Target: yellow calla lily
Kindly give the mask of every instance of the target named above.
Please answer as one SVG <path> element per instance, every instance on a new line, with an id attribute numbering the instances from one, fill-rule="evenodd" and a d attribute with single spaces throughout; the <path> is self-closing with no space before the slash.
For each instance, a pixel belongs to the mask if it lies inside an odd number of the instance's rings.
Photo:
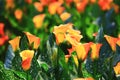
<path id="1" fill-rule="evenodd" d="M 35 36 L 35 35 L 30 34 L 32 33 L 26 32 L 25 33 L 28 39 L 30 46 L 33 42 L 34 43 L 33 48 L 36 49 L 39 47 L 40 43 L 40 38 Z"/>
<path id="2" fill-rule="evenodd" d="M 34 55 L 34 51 L 32 50 L 25 50 L 21 52 L 20 51 L 20 55 L 22 59 L 22 67 L 25 71 L 29 69 L 30 68 L 32 59 Z"/>
<path id="3" fill-rule="evenodd" d="M 20 38 L 22 37 L 19 36 L 15 38 L 9 41 L 9 42 L 11 45 L 13 49 L 13 51 L 15 51 L 19 49 Z"/>

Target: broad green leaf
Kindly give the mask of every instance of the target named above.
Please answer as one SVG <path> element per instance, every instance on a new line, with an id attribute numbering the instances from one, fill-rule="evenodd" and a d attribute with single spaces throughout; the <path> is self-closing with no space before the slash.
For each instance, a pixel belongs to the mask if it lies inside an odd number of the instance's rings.
<path id="1" fill-rule="evenodd" d="M 15 56 L 12 61 L 12 69 L 19 71 L 22 71 L 23 73 L 22 64 L 21 66 L 22 61 L 21 56 L 20 58 L 19 52 L 14 54 L 16 55 Z"/>
<path id="2" fill-rule="evenodd" d="M 20 72 L 13 70 L 10 71 L 13 72 L 15 75 L 16 76 L 21 79 L 26 80 L 27 80 L 27 73 L 23 72 Z M 28 74 L 29 79 L 31 80 L 31 76 Z"/>
<path id="3" fill-rule="evenodd" d="M 63 52 L 60 47 L 58 47 L 58 58 L 57 58 L 59 62 L 58 62 L 58 65 L 57 67 L 56 70 L 58 70 L 58 71 L 55 71 L 56 74 L 57 74 L 58 77 L 56 78 L 64 80 L 64 79 L 69 80 L 70 79 L 70 76 L 68 75 L 68 67 L 65 61 L 65 53 Z M 58 73 L 58 74 L 57 74 Z"/>
<path id="4" fill-rule="evenodd" d="M 12 61 L 15 56 L 14 51 L 13 53 L 12 47 L 13 46 L 9 45 L 7 50 L 6 53 L 4 65 L 6 69 L 7 67 L 8 69 L 12 67 Z"/>
<path id="5" fill-rule="evenodd" d="M 33 80 L 34 79 L 35 79 L 39 72 L 40 70 L 41 72 L 41 69 L 39 63 L 38 64 L 36 57 L 35 59 L 35 55 L 32 60 L 32 63 L 30 68 L 28 72 L 31 76 Z"/>
<path id="6" fill-rule="evenodd" d="M 89 38 L 92 39 L 93 37 L 94 30 L 95 26 L 92 25 L 86 28 L 86 33 Z"/>
<path id="7" fill-rule="evenodd" d="M 96 37 L 96 42 L 98 43 L 102 43 L 104 40 L 104 35 L 103 28 L 101 26 L 100 29 L 99 28 L 98 33 Z"/>
<path id="8" fill-rule="evenodd" d="M 27 80 L 26 77 L 25 73 L 24 72 L 20 72 L 10 69 L 5 69 L 2 62 L 0 62 L 0 80 L 19 80 L 17 79 L 22 80 Z"/>
<path id="9" fill-rule="evenodd" d="M 20 47 L 21 51 L 24 50 L 29 49 L 27 36 L 23 35 L 25 36 L 22 36 L 21 40 L 20 38 Z"/>

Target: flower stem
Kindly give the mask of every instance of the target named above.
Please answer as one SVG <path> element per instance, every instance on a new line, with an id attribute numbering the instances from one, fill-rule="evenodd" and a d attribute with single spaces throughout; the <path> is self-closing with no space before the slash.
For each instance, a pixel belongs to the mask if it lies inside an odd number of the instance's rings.
<path id="1" fill-rule="evenodd" d="M 79 60 L 78 63 L 79 61 L 78 70 L 78 77 L 83 77 L 82 70 L 82 61 Z"/>
<path id="2" fill-rule="evenodd" d="M 27 69 L 26 73 L 27 71 L 27 77 L 26 75 L 27 80 L 29 80 L 29 71 Z"/>

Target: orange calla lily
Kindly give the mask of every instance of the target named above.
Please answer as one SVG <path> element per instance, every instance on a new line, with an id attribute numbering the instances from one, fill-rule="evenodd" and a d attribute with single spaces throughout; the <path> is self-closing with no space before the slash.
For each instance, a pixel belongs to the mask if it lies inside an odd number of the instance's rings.
<path id="1" fill-rule="evenodd" d="M 84 0 L 80 1 L 76 3 L 76 7 L 79 13 L 80 12 L 84 12 L 85 9 L 88 3 L 88 0 Z"/>
<path id="2" fill-rule="evenodd" d="M 76 46 L 80 41 L 83 37 L 81 34 L 80 36 L 81 32 L 80 31 L 72 29 L 68 29 L 70 30 L 67 30 L 66 34 L 67 32 L 66 37 L 66 39 L 64 39 L 71 43 L 71 45 Z"/>
<path id="3" fill-rule="evenodd" d="M 116 44 L 120 46 L 120 40 L 118 40 Z"/>
<path id="4" fill-rule="evenodd" d="M 79 42 L 82 37 L 82 35 L 80 35 L 80 31 L 75 30 L 72 28 L 72 24 L 64 24 L 66 25 L 62 25 L 58 26 L 60 27 L 56 26 L 54 28 L 53 34 L 54 33 L 56 37 L 56 40 L 57 44 L 58 44 L 64 41 L 65 40 L 69 42 L 70 44 L 74 46 L 78 44 L 76 43 L 80 43 Z"/>
<path id="5" fill-rule="evenodd" d="M 21 52 L 20 51 L 20 55 L 22 59 L 22 67 L 24 71 L 25 69 L 25 71 L 29 69 L 30 69 L 32 59 L 34 55 L 34 51 L 32 50 L 25 50 Z"/>
<path id="6" fill-rule="evenodd" d="M 15 51 L 19 49 L 20 38 L 22 37 L 19 36 L 9 41 L 10 45 L 11 44 L 13 51 Z"/>
<path id="7" fill-rule="evenodd" d="M 49 0 L 39 0 L 43 6 L 48 6 L 49 2 Z"/>
<path id="8" fill-rule="evenodd" d="M 92 60 L 100 58 L 99 57 L 99 52 L 102 45 L 103 44 L 97 43 L 98 44 L 94 43 L 91 45 L 92 52 L 91 50 L 91 58 Z"/>
<path id="9" fill-rule="evenodd" d="M 95 80 L 92 78 L 75 78 L 77 79 L 72 79 L 75 80 Z"/>
<path id="10" fill-rule="evenodd" d="M 116 4 L 114 3 L 113 2 L 111 6 L 115 9 L 113 10 L 117 13 L 119 13 L 119 6 Z"/>
<path id="11" fill-rule="evenodd" d="M 68 5 L 66 6 L 70 6 L 73 1 L 74 0 L 65 0 L 65 3 Z"/>
<path id="12" fill-rule="evenodd" d="M 21 20 L 21 19 L 23 15 L 23 13 L 21 9 L 16 9 L 14 13 L 14 14 L 16 18 L 16 19 Z"/>
<path id="13" fill-rule="evenodd" d="M 109 10 L 111 7 L 111 2 L 112 4 L 113 0 L 98 0 L 98 4 L 102 10 Z"/>
<path id="14" fill-rule="evenodd" d="M 31 4 L 32 2 L 32 0 L 25 0 L 26 3 Z"/>
<path id="15" fill-rule="evenodd" d="M 91 46 L 93 43 L 94 42 L 91 42 L 83 44 L 85 48 L 87 55 L 89 51 Z"/>
<path id="16" fill-rule="evenodd" d="M 65 25 L 55 26 L 53 32 L 55 35 L 56 39 L 56 43 L 59 44 L 64 41 L 66 32 L 67 30 L 72 28 L 72 24 L 67 24 Z"/>
<path id="17" fill-rule="evenodd" d="M 73 29 L 72 26 L 73 28 L 72 24 L 68 23 L 68 24 L 57 26 L 54 27 L 53 33 L 54 33 L 56 38 L 56 42 L 58 45 L 64 41 L 65 41 L 71 44 L 69 45 L 72 45 L 72 48 L 68 49 L 69 54 L 64 56 L 66 57 L 70 57 L 72 52 L 75 50 L 75 46 L 79 43 L 81 38 L 82 38 L 82 35 L 80 35 L 80 31 L 76 30 Z"/>
<path id="18" fill-rule="evenodd" d="M 63 6 L 59 6 L 61 7 L 58 7 L 57 11 L 56 9 L 57 13 L 58 15 L 59 13 L 59 15 L 63 13 L 65 9 Z"/>
<path id="19" fill-rule="evenodd" d="M 13 9 L 15 7 L 14 0 L 6 0 L 6 9 Z"/>
<path id="20" fill-rule="evenodd" d="M 92 43 L 90 42 L 91 43 L 81 44 L 80 43 L 76 46 L 75 50 L 77 54 L 78 58 L 79 59 L 83 61 L 85 60 L 90 49 L 90 47 Z"/>
<path id="21" fill-rule="evenodd" d="M 67 30 L 72 29 L 72 25 L 74 24 L 69 23 L 64 25 L 62 24 L 58 26 L 55 26 L 53 32 L 54 33 L 66 33 Z"/>
<path id="22" fill-rule="evenodd" d="M 59 2 L 52 2 L 54 3 L 50 3 L 48 7 L 48 10 L 51 15 L 52 15 L 56 14 L 58 7 L 59 7 L 63 4 Z"/>
<path id="23" fill-rule="evenodd" d="M 34 24 L 36 29 L 42 28 L 40 27 L 42 26 L 45 16 L 45 14 L 40 14 L 33 17 L 33 22 Z"/>
<path id="24" fill-rule="evenodd" d="M 35 36 L 35 35 L 30 34 L 32 33 L 26 32 L 25 33 L 28 39 L 30 46 L 33 42 L 34 43 L 33 47 L 34 49 L 38 49 L 38 48 L 40 44 L 40 38 Z"/>
<path id="25" fill-rule="evenodd" d="M 67 12 L 65 12 L 61 14 L 60 17 L 62 20 L 63 21 L 65 21 L 71 17 L 71 14 Z"/>
<path id="26" fill-rule="evenodd" d="M 78 3 L 80 1 L 78 0 L 73 0 L 74 3 Z"/>
<path id="27" fill-rule="evenodd" d="M 106 35 L 104 36 L 107 41 L 111 47 L 113 51 L 116 51 L 116 42 L 120 39 L 118 38 L 113 37 Z"/>
<path id="28" fill-rule="evenodd" d="M 113 67 L 114 70 L 116 75 L 120 74 L 120 62 L 118 62 L 116 66 Z"/>
<path id="29" fill-rule="evenodd" d="M 90 4 L 91 2 L 92 4 L 96 2 L 96 0 L 90 0 Z"/>
<path id="30" fill-rule="evenodd" d="M 39 2 L 34 2 L 34 7 L 35 7 L 37 11 L 42 12 L 43 10 L 43 5 Z"/>

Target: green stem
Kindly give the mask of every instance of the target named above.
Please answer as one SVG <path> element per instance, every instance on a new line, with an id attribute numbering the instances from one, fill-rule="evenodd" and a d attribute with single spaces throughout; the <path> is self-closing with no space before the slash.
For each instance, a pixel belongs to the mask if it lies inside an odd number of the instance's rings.
<path id="1" fill-rule="evenodd" d="M 78 63 L 79 61 L 78 70 L 78 77 L 81 77 L 79 78 L 83 77 L 82 70 L 82 61 L 79 60 Z"/>
<path id="2" fill-rule="evenodd" d="M 27 69 L 26 73 L 27 71 L 27 77 L 26 75 L 27 80 L 29 80 L 29 71 Z"/>
<path id="3" fill-rule="evenodd" d="M 93 75 L 96 80 L 98 80 L 99 79 L 98 74 L 98 69 L 97 71 L 98 67 L 98 61 L 96 60 L 95 59 L 92 65 L 93 65 Z"/>

